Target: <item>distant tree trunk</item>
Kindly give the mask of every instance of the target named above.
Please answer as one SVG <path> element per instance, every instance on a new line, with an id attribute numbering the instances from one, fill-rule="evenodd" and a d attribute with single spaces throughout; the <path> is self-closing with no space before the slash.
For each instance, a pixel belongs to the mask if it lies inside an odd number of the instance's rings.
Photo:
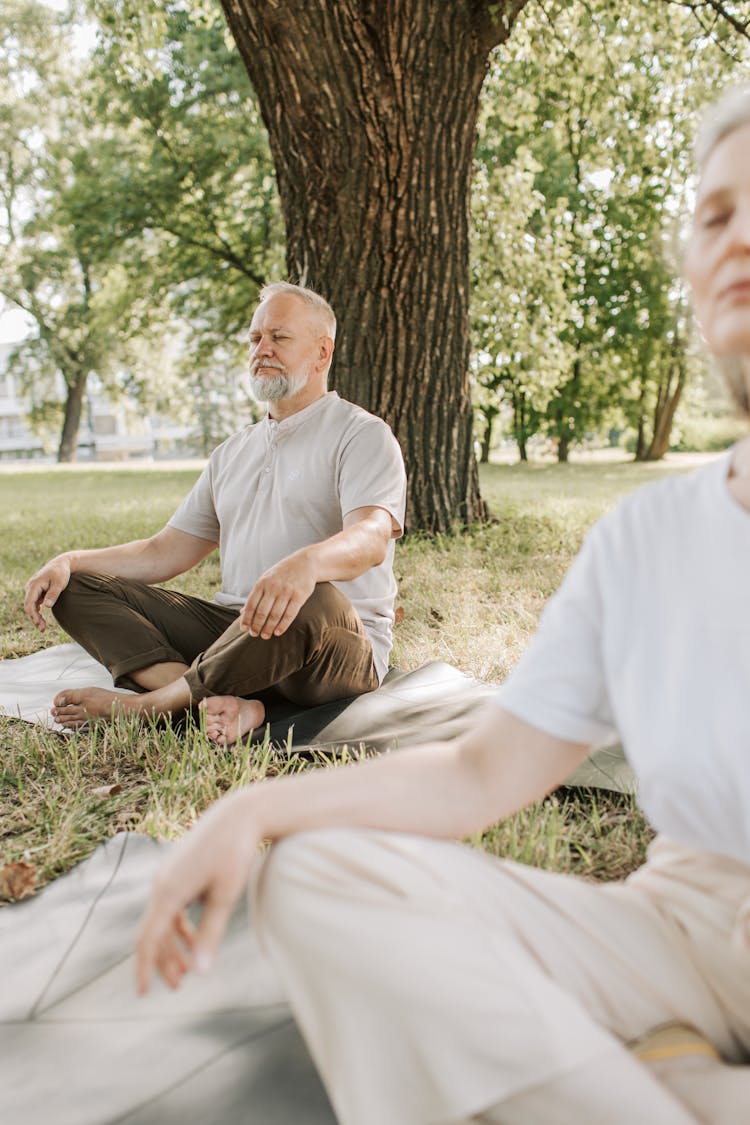
<path id="1" fill-rule="evenodd" d="M 491 447 L 492 433 L 494 418 L 485 416 L 485 427 L 481 442 L 480 463 L 485 464 L 489 462 L 489 455 Z"/>
<path id="2" fill-rule="evenodd" d="M 487 515 L 479 493 L 469 390 L 469 274 L 468 203 L 479 96 L 491 47 L 504 40 L 526 0 L 501 0 L 496 4 L 465 0 L 437 3 L 432 0 L 263 0 L 221 0 L 252 83 L 269 133 L 287 234 L 287 265 L 290 278 L 310 285 L 330 299 L 341 324 L 332 382 L 342 394 L 389 421 L 403 448 L 409 476 L 408 528 L 437 533 Z"/>
<path id="3" fill-rule="evenodd" d="M 554 409 L 555 428 L 554 435 L 557 440 L 557 459 L 559 463 L 568 463 L 571 442 L 577 437 L 575 417 L 576 401 L 581 381 L 582 363 L 579 355 L 573 361 L 571 376 L 560 390 Z"/>
<path id="4" fill-rule="evenodd" d="M 526 397 L 524 391 L 521 390 L 513 395 L 513 430 L 519 453 L 519 460 L 525 464 L 528 460 L 527 442 L 528 430 L 526 412 Z"/>
<path id="5" fill-rule="evenodd" d="M 636 432 L 636 442 L 634 454 L 634 461 L 643 461 L 646 447 L 646 395 L 647 379 L 644 369 L 641 372 Z"/>
<path id="6" fill-rule="evenodd" d="M 57 457 L 58 462 L 74 462 L 77 457 L 77 447 L 87 380 L 87 372 L 80 372 L 73 383 L 66 383 L 67 389 L 67 396 L 65 404 L 63 424 Z"/>
<path id="7" fill-rule="evenodd" d="M 687 374 L 687 365 L 685 361 L 685 344 L 678 331 L 675 331 L 671 345 L 670 363 L 665 376 L 659 386 L 653 421 L 653 435 L 647 446 L 644 441 L 640 456 L 636 455 L 636 460 L 655 461 L 663 458 L 668 449 L 675 414 L 684 390 Z"/>
<path id="8" fill-rule="evenodd" d="M 668 451 L 675 414 L 684 390 L 684 370 L 680 380 L 676 385 L 673 391 L 662 399 L 661 392 L 655 409 L 654 426 L 654 434 L 643 459 L 647 461 L 661 460 Z"/>

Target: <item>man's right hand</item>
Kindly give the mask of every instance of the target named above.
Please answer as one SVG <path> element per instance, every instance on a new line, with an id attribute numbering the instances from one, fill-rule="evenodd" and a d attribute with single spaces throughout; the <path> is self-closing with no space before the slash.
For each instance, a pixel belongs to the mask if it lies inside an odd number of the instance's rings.
<path id="1" fill-rule="evenodd" d="M 26 594 L 24 602 L 24 610 L 39 631 L 44 633 L 47 624 L 42 614 L 42 608 L 52 608 L 60 594 L 67 586 L 70 580 L 71 568 L 68 555 L 61 555 L 46 563 L 26 584 Z"/>

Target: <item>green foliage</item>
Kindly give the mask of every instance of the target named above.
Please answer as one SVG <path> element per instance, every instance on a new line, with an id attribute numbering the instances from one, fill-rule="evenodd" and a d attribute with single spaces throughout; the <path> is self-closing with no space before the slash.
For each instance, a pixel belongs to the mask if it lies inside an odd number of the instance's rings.
<path id="1" fill-rule="evenodd" d="M 673 434 L 671 448 L 676 451 L 718 452 L 723 451 L 746 435 L 746 427 L 744 421 L 730 415 L 701 415 L 692 414 L 678 418 Z"/>
<path id="2" fill-rule="evenodd" d="M 510 40 L 495 52 L 485 88 L 477 154 L 473 307 L 479 411 L 506 411 L 509 431 L 521 447 L 533 431 L 550 435 L 564 457 L 571 442 L 616 423 L 637 430 L 639 456 L 660 456 L 666 448 L 670 423 L 683 388 L 701 367 L 689 322 L 675 249 L 689 209 L 692 139 L 698 109 L 737 65 L 725 50 L 726 28 L 716 40 L 703 34 L 692 13 L 667 3 L 593 1 L 526 7 Z M 735 56 L 747 58 L 747 45 L 734 44 Z M 523 428 L 518 426 L 519 402 L 524 405 Z"/>
<path id="3" fill-rule="evenodd" d="M 496 153 L 486 144 L 491 124 L 485 119 L 473 197 L 473 261 L 474 265 L 473 324 L 477 346 L 474 363 L 478 375 L 475 402 L 485 418 L 487 447 L 494 417 L 499 413 L 498 391 L 511 408 L 510 432 L 518 444 L 522 459 L 526 459 L 526 440 L 539 431 L 562 370 L 567 369 L 573 357 L 564 337 L 568 312 L 565 277 L 568 269 L 568 245 L 563 232 L 563 207 L 546 209 L 544 196 L 533 185 L 542 168 L 526 147 L 520 147 L 511 163 L 500 164 Z"/>
<path id="4" fill-rule="evenodd" d="M 98 48 L 92 61 L 97 91 L 96 109 L 118 129 L 119 177 L 110 185 L 111 235 L 124 243 L 147 232 L 154 235 L 155 256 L 143 271 L 169 299 L 172 312 L 192 321 L 198 362 L 211 356 L 217 345 L 244 328 L 259 286 L 280 269 L 282 234 L 274 176 L 265 131 L 243 66 L 218 13 L 173 2 L 161 11 L 159 42 L 149 49 L 138 49 L 124 30 L 133 18 L 133 6 L 101 1 L 95 6 L 102 19 Z"/>
<path id="5" fill-rule="evenodd" d="M 34 317 L 38 332 L 15 350 L 14 363 L 32 394 L 34 418 L 58 401 L 61 375 L 67 394 L 65 417 L 72 451 L 86 382 L 93 372 L 110 391 L 132 395 L 143 409 L 168 409 L 175 418 L 197 420 L 197 441 L 202 449 L 249 418 L 248 402 L 236 379 L 243 347 L 240 337 L 261 283 L 280 270 L 282 232 L 274 178 L 264 130 L 243 68 L 217 13 L 173 3 L 152 14 L 148 5 L 99 3 L 98 47 L 90 56 L 77 50 L 73 24 L 31 0 L 13 0 L 6 17 L 15 30 L 0 50 L 0 81 L 7 110 L 0 120 L 5 161 L 0 164 L 0 202 L 4 202 L 0 293 Z"/>
<path id="6" fill-rule="evenodd" d="M 95 252 L 75 214 L 75 189 L 78 178 L 86 173 L 89 122 L 73 92 L 79 80 L 72 28 L 65 18 L 33 0 L 12 0 L 3 10 L 4 33 L 0 47 L 0 102 L 5 106 L 0 121 L 0 204 L 0 295 L 24 310 L 36 321 L 37 334 L 28 347 L 29 371 L 34 377 L 36 406 L 41 407 L 59 397 L 58 379 L 62 382 L 69 403 L 80 398 L 90 370 L 108 378 L 118 360 L 115 325 L 119 309 L 108 297 L 107 272 L 110 264 Z M 18 360 L 25 347 L 16 348 Z"/>
<path id="7" fill-rule="evenodd" d="M 128 394 L 143 411 L 157 408 L 194 423 L 196 443 L 204 450 L 249 416 L 247 400 L 237 386 L 244 328 L 260 284 L 282 272 L 283 229 L 267 136 L 244 68 L 217 7 L 208 0 L 81 0 L 71 14 L 60 14 L 37 0 L 8 0 L 0 18 L 0 293 L 35 319 L 36 334 L 18 348 L 13 361 L 32 394 L 32 417 L 46 443 L 54 416 L 64 422 L 67 453 L 71 454 L 86 384 L 92 374 L 112 393 Z M 492 425 L 500 418 L 521 447 L 536 433 L 550 435 L 564 456 L 570 443 L 611 424 L 633 428 L 640 457 L 659 455 L 681 394 L 700 367 L 677 274 L 674 246 L 683 223 L 690 180 L 689 153 L 697 106 L 747 62 L 747 5 L 677 4 L 645 0 L 527 3 L 508 41 L 493 54 L 481 114 L 474 198 L 473 320 L 476 344 L 472 374 L 489 448 Z M 97 36 L 94 51 L 82 49 L 81 29 Z"/>

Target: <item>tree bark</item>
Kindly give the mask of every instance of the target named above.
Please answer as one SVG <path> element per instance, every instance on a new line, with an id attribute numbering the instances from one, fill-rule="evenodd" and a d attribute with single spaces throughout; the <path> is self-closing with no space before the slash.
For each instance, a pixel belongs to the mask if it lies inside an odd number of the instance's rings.
<path id="1" fill-rule="evenodd" d="M 489 458 L 491 446 L 494 417 L 485 415 L 485 426 L 481 442 L 480 463 L 485 464 L 489 463 Z"/>
<path id="2" fill-rule="evenodd" d="M 668 449 L 675 414 L 683 393 L 687 376 L 687 367 L 684 343 L 679 333 L 675 332 L 671 346 L 670 364 L 659 388 L 653 418 L 653 432 L 651 440 L 636 459 L 646 461 L 657 461 L 663 458 Z"/>
<path id="3" fill-rule="evenodd" d="M 485 420 L 485 424 L 481 442 L 480 463 L 485 464 L 489 463 L 495 421 L 499 413 L 499 409 L 491 403 L 479 408 Z"/>
<path id="4" fill-rule="evenodd" d="M 524 463 L 528 461 L 527 441 L 528 431 L 526 405 L 526 396 L 523 389 L 513 393 L 513 435 L 517 443 L 520 461 Z"/>
<path id="5" fill-rule="evenodd" d="M 479 97 L 491 47 L 504 40 L 526 0 L 505 0 L 491 5 L 481 0 L 262 0 L 221 0 L 252 83 L 269 133 L 287 235 L 287 266 L 290 279 L 312 286 L 330 300 L 340 321 L 332 384 L 346 397 L 388 420 L 402 446 L 409 476 L 407 527 L 433 533 L 484 517 L 473 448 L 472 409 L 469 392 L 469 194 Z"/>
<path id="6" fill-rule="evenodd" d="M 67 396 L 65 404 L 64 418 L 57 458 L 58 462 L 74 462 L 77 457 L 77 445 L 87 378 L 87 373 L 81 372 L 76 377 L 74 383 L 67 382 Z"/>

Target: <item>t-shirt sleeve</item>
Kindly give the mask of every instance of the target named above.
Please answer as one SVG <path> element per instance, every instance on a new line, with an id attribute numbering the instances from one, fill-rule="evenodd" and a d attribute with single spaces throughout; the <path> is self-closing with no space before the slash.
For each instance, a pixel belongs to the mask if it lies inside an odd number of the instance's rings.
<path id="1" fill-rule="evenodd" d="M 196 483 L 168 522 L 169 526 L 192 535 L 218 543 L 220 539 L 220 527 L 213 500 L 212 477 L 212 463 L 209 462 Z"/>
<path id="2" fill-rule="evenodd" d="M 606 745 L 617 739 L 606 683 L 603 638 L 605 621 L 604 582 L 600 524 L 593 529 L 558 590 L 549 600 L 540 618 L 538 628 L 522 659 L 495 696 L 498 704 L 535 727 L 555 737 L 596 746 Z"/>
<path id="3" fill-rule="evenodd" d="M 406 477 L 402 453 L 398 442 L 385 422 L 375 419 L 358 428 L 343 448 L 338 467 L 338 485 L 342 518 L 355 509 L 368 506 L 382 507 L 390 513 L 393 523 L 393 536 L 398 537 L 403 534 L 406 499 Z"/>

